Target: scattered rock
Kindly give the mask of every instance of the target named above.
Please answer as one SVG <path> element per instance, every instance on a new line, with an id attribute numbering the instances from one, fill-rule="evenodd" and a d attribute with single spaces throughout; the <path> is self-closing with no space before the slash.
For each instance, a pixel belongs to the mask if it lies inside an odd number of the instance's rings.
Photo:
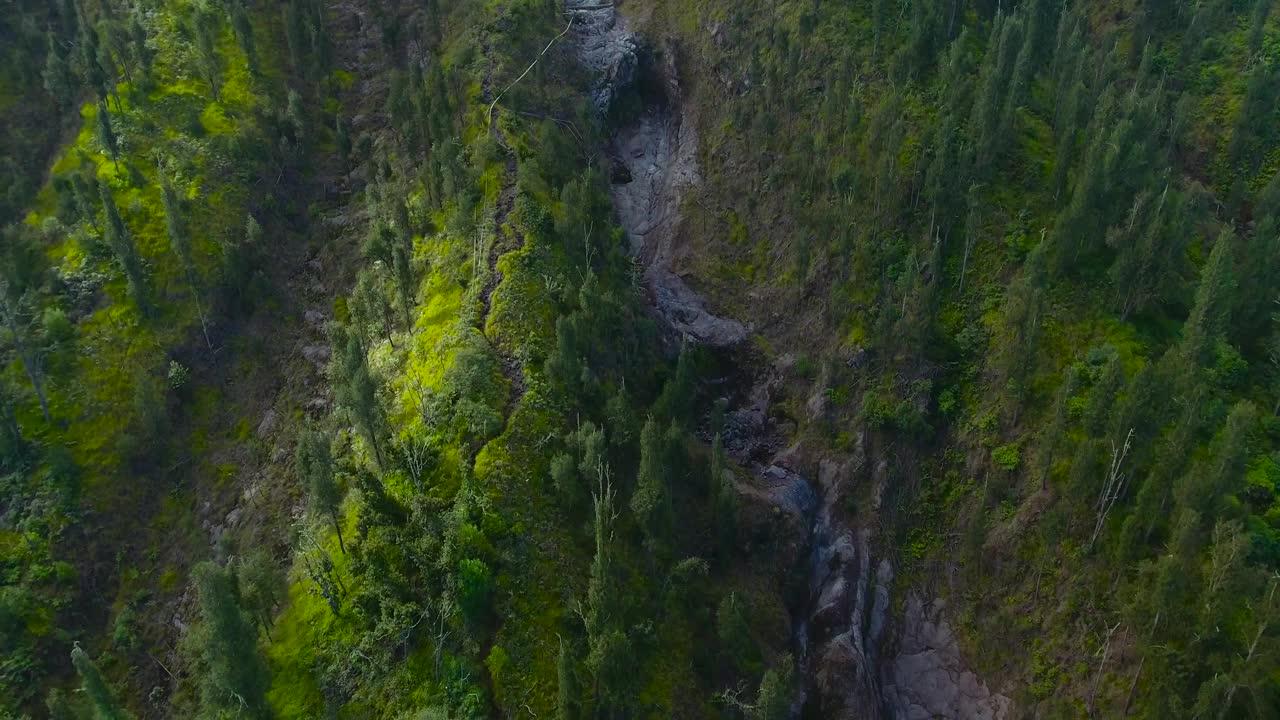
<path id="1" fill-rule="evenodd" d="M 264 439 L 270 435 L 275 429 L 277 422 L 277 417 L 274 409 L 269 409 L 264 415 L 257 428 L 257 436 Z"/>
<path id="2" fill-rule="evenodd" d="M 307 324 L 314 329 L 322 331 L 328 319 L 323 313 L 313 310 L 309 310 L 304 313 L 304 319 Z M 312 261 L 317 263 L 319 261 Z"/>
<path id="3" fill-rule="evenodd" d="M 330 349 L 326 346 L 307 346 L 302 348 L 302 354 L 304 358 L 315 365 L 319 368 L 323 368 L 328 363 L 330 356 Z"/>
<path id="4" fill-rule="evenodd" d="M 809 420 L 815 421 L 825 417 L 828 409 L 828 400 L 826 388 L 815 385 L 815 391 L 806 402 L 806 410 Z"/>

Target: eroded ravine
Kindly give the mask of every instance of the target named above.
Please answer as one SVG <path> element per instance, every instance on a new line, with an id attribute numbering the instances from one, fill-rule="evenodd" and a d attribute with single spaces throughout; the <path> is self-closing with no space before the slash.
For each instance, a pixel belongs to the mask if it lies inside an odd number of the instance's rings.
<path id="1" fill-rule="evenodd" d="M 794 716 L 842 720 L 872 720 L 883 717 L 1000 719 L 1010 714 L 1010 700 L 994 693 L 964 667 L 955 637 L 943 616 L 943 604 L 909 591 L 901 619 L 890 615 L 890 589 L 895 575 L 890 560 L 877 550 L 871 527 L 860 527 L 847 510 L 854 497 L 881 497 L 888 474 L 886 461 L 872 462 L 861 441 L 851 454 L 814 456 L 780 436 L 769 420 L 770 395 L 780 381 L 776 373 L 766 371 L 727 418 L 739 442 L 725 442 L 731 456 L 754 473 L 754 483 L 737 486 L 744 499 L 768 503 L 788 517 L 801 545 L 796 564 L 805 573 L 803 597 L 792 598 L 792 643 L 801 680 L 792 708 Z M 673 51 L 646 52 L 646 43 L 627 28 L 625 17 L 611 1 L 567 0 L 567 10 L 574 17 L 573 39 L 580 62 L 593 72 L 592 98 L 602 115 L 608 115 L 613 100 L 636 85 L 647 71 L 659 97 L 646 97 L 643 109 L 630 121 L 614 129 L 602 149 L 611 164 L 611 194 L 617 216 L 642 267 L 655 312 L 677 335 L 697 343 L 731 350 L 749 336 L 742 322 L 712 314 L 704 301 L 675 270 L 681 231 L 681 210 L 687 192 L 700 183 L 696 125 L 685 109 Z"/>

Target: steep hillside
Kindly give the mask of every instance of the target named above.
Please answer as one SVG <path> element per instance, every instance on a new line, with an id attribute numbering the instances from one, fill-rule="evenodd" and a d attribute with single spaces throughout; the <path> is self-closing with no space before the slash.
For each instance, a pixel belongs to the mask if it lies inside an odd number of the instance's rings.
<path id="1" fill-rule="evenodd" d="M 1280 296 L 1280 137 L 1275 124 L 1280 36 L 1269 0 L 978 3 L 668 0 L 72 0 L 15 4 L 3 21 L 0 299 L 0 718 L 751 718 L 1273 717 L 1280 709 L 1280 422 Z"/>

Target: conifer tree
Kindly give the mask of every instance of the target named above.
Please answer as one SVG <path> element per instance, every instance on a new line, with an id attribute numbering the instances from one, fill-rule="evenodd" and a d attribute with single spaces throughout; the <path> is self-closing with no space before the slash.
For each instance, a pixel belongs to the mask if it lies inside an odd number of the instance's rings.
<path id="1" fill-rule="evenodd" d="M 222 60 L 218 52 L 217 45 L 222 28 L 219 16 L 213 9 L 199 4 L 194 11 L 192 22 L 192 33 L 194 37 L 199 71 L 209 88 L 211 98 L 219 103 L 223 82 Z"/>
<path id="2" fill-rule="evenodd" d="M 791 716 L 793 674 L 793 661 L 789 654 L 781 657 L 776 666 L 766 672 L 761 682 L 756 702 L 750 714 L 751 720 L 788 720 Z"/>
<path id="3" fill-rule="evenodd" d="M 201 290 L 197 282 L 197 273 L 190 236 L 183 212 L 181 201 L 172 185 L 167 178 L 161 178 L 162 202 L 165 214 L 167 232 L 171 248 L 181 262 L 201 325 L 208 350 L 213 350 L 207 321 L 200 298 Z"/>
<path id="4" fill-rule="evenodd" d="M 46 90 L 64 112 L 74 104 L 77 87 L 68 60 L 61 46 L 52 32 L 47 37 L 46 64 L 43 74 L 43 85 Z"/>
<path id="5" fill-rule="evenodd" d="M 109 95 L 107 84 L 107 74 L 99 59 L 99 55 L 97 31 L 92 28 L 82 26 L 82 31 L 79 38 L 80 59 L 81 73 L 90 87 L 94 90 L 99 102 L 105 102 Z"/>
<path id="6" fill-rule="evenodd" d="M 1009 398 L 1014 404 L 1015 415 L 1021 404 L 1028 380 L 1034 368 L 1043 310 L 1043 294 L 1047 281 L 1045 244 L 1042 240 L 1029 254 L 1021 274 L 1009 287 L 1005 300 L 1003 314 L 1003 326 L 995 358 L 995 365 L 998 377 L 1007 389 Z"/>
<path id="7" fill-rule="evenodd" d="M 142 21 L 141 14 L 141 7 L 139 5 L 131 15 L 128 31 L 132 48 L 131 52 L 137 63 L 144 86 L 151 86 L 155 52 L 149 45 L 149 39 L 146 28 Z"/>
<path id="8" fill-rule="evenodd" d="M 353 327 L 366 343 L 373 341 L 366 333 L 371 326 L 385 338 L 389 345 L 396 347 L 393 336 L 394 324 L 392 320 L 392 308 L 374 271 L 365 267 L 358 274 L 355 288 L 349 304 L 352 315 Z"/>
<path id="9" fill-rule="evenodd" d="M 243 0 L 233 0 L 230 11 L 231 23 L 234 34 L 239 45 L 246 58 L 247 67 L 251 75 L 257 77 L 260 73 L 260 66 L 253 31 L 252 23 Z"/>
<path id="10" fill-rule="evenodd" d="M 1078 384 L 1078 377 L 1074 369 L 1069 368 L 1066 377 L 1060 385 L 1058 389 L 1050 422 L 1041 434 L 1040 440 L 1041 444 L 1039 461 L 1040 483 L 1042 490 L 1046 488 L 1053 465 L 1066 442 L 1066 432 L 1070 409 L 1069 404 Z"/>
<path id="11" fill-rule="evenodd" d="M 379 467 L 385 465 L 381 439 L 384 423 L 382 410 L 377 397 L 377 387 L 369 369 L 364 348 L 358 336 L 339 326 L 335 326 L 330 337 L 334 355 L 332 370 L 337 404 L 347 410 L 359 431 L 374 452 L 375 460 Z"/>
<path id="12" fill-rule="evenodd" d="M 236 567 L 236 579 L 244 607 L 257 624 L 269 632 L 273 624 L 272 618 L 276 609 L 287 596 L 287 588 L 284 579 L 277 570 L 274 561 L 265 550 L 258 549 L 241 559 Z"/>
<path id="13" fill-rule="evenodd" d="M 306 77 L 309 68 L 305 63 L 307 55 L 305 28 L 303 22 L 303 16 L 298 6 L 298 0 L 287 0 L 283 5 L 282 10 L 286 39 L 290 55 L 290 62 L 295 71 Z"/>
<path id="14" fill-rule="evenodd" d="M 664 438 L 654 419 L 650 417 L 644 426 L 640 438 L 641 457 L 636 486 L 630 502 L 631 509 L 644 533 L 646 545 L 652 554 L 664 547 L 671 533 L 671 503 L 669 482 L 664 464 L 665 448 Z"/>
<path id="15" fill-rule="evenodd" d="M 312 507 L 317 512 L 329 517 L 337 534 L 342 552 L 346 554 L 338 511 L 342 500 L 342 495 L 336 480 L 328 440 L 323 434 L 313 430 L 305 430 L 300 434 L 295 453 L 295 464 L 300 479 L 307 487 Z"/>
<path id="16" fill-rule="evenodd" d="M 257 650 L 257 633 L 251 620 L 241 606 L 235 579 L 226 569 L 212 562 L 203 562 L 195 566 L 192 572 L 197 592 L 202 623 L 192 634 L 191 644 L 199 654 L 203 667 L 200 677 L 202 705 L 207 710 L 261 720 L 266 720 L 272 716 L 265 694 L 269 685 L 268 670 Z"/>
<path id="17" fill-rule="evenodd" d="M 1184 326 L 1180 353 L 1188 371 L 1204 367 L 1209 363 L 1209 351 L 1223 329 L 1232 307 L 1235 286 L 1233 234 L 1230 230 L 1224 230 L 1217 239 L 1202 270 L 1193 308 Z"/>
<path id="18" fill-rule="evenodd" d="M 1249 445 L 1249 436 L 1256 425 L 1258 418 L 1256 409 L 1251 402 L 1242 400 L 1235 404 L 1214 443 L 1211 459 L 1201 467 L 1193 467 L 1174 491 L 1181 506 L 1196 513 L 1204 522 L 1210 524 L 1218 515 L 1222 499 L 1241 482 Z"/>
<path id="19" fill-rule="evenodd" d="M 558 686 L 557 691 L 557 720 L 578 720 L 579 716 L 578 707 L 578 695 L 577 680 L 574 667 L 574 659 L 570 646 L 564 639 L 560 637 L 557 665 Z"/>
<path id="20" fill-rule="evenodd" d="M 83 691 L 88 698 L 93 709 L 95 720 L 131 720 L 132 717 L 121 705 L 110 687 L 86 652 L 77 643 L 71 653 L 71 660 L 81 679 Z"/>
<path id="21" fill-rule="evenodd" d="M 16 465 L 24 449 L 24 440 L 15 413 L 15 404 L 11 389 L 6 382 L 0 379 L 0 470 L 11 469 Z"/>
<path id="22" fill-rule="evenodd" d="M 126 276 L 129 294 L 133 298 L 143 315 L 149 315 L 151 310 L 148 283 L 136 245 L 132 236 L 120 215 L 111 190 L 108 184 L 102 183 L 99 187 L 106 218 L 105 227 L 105 240 L 113 251 Z"/>
<path id="23" fill-rule="evenodd" d="M 7 330 L 9 342 L 13 344 L 18 360 L 36 396 L 46 423 L 52 421 L 45 386 L 45 372 L 39 355 L 29 338 L 30 323 L 25 319 L 31 315 L 29 308 L 42 279 L 43 269 L 38 261 L 43 257 L 34 242 L 17 227 L 0 230 L 0 326 Z"/>
<path id="24" fill-rule="evenodd" d="M 100 102 L 97 113 L 96 134 L 98 143 L 110 158 L 118 172 L 119 168 L 119 150 L 118 138 L 115 132 L 107 106 L 104 102 Z"/>

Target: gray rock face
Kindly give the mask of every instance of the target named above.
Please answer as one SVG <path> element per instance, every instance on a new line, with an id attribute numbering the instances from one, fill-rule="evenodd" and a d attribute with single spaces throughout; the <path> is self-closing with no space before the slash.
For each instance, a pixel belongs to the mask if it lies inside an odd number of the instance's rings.
<path id="1" fill-rule="evenodd" d="M 954 633 L 942 615 L 944 605 L 940 600 L 927 604 L 915 593 L 910 593 L 901 625 L 899 653 L 888 673 L 893 682 L 885 687 L 885 698 L 897 717 L 909 720 L 928 720 L 935 718 L 962 720 L 1002 720 L 1010 714 L 1012 702 L 1009 698 L 991 692 L 975 674 L 965 669 Z"/>
<path id="2" fill-rule="evenodd" d="M 618 16 L 611 0 L 566 0 L 566 8 L 574 23 L 573 34 L 578 44 L 579 57 L 584 66 L 591 70 L 595 79 L 591 92 L 593 102 L 602 114 L 607 111 L 616 95 L 634 82 L 638 65 L 638 46 L 634 35 L 626 31 Z"/>
<path id="3" fill-rule="evenodd" d="M 330 355 L 330 351 L 328 347 L 324 346 L 304 346 L 301 351 L 304 358 L 315 365 L 319 368 L 323 368 L 328 362 Z"/>
<path id="4" fill-rule="evenodd" d="M 693 122 L 686 122 L 679 104 L 679 89 L 673 66 L 662 67 L 669 103 L 645 109 L 637 121 L 617 131 L 606 149 L 613 162 L 611 192 L 620 221 L 629 239 L 632 253 L 646 262 L 645 278 L 650 289 L 656 309 L 670 327 L 695 342 L 716 346 L 729 346 L 742 342 L 748 331 L 741 323 L 709 313 L 702 299 L 671 269 L 675 243 L 681 219 L 680 209 L 686 190 L 700 181 L 697 162 L 697 139 Z M 580 62 L 594 73 L 592 97 L 597 109 L 604 114 L 618 95 L 636 82 L 639 63 L 639 42 L 611 2 L 592 0 L 568 0 L 567 8 L 575 19 L 574 35 Z"/>

